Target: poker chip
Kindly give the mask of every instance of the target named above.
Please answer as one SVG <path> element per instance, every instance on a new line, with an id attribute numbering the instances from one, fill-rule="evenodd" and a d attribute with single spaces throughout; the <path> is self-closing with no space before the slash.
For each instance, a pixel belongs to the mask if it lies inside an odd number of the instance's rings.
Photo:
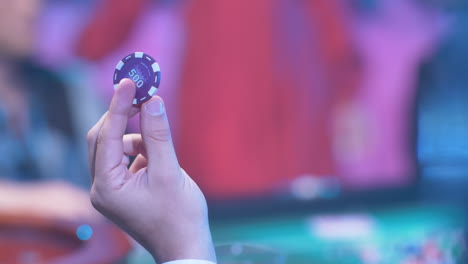
<path id="1" fill-rule="evenodd" d="M 160 85 L 161 75 L 159 64 L 150 56 L 142 52 L 136 52 L 127 56 L 117 63 L 115 70 L 113 79 L 114 89 L 116 89 L 121 80 L 125 78 L 131 79 L 135 83 L 136 89 L 136 93 L 132 104 L 137 105 L 143 103 L 151 98 L 157 91 Z"/>

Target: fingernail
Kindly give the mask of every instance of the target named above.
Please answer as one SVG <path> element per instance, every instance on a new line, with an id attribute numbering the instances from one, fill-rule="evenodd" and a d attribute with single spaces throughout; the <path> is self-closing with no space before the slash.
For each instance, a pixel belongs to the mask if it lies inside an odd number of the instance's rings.
<path id="1" fill-rule="evenodd" d="M 158 100 L 154 100 L 146 104 L 145 107 L 146 110 L 150 115 L 155 116 L 162 115 L 164 112 L 164 106 L 162 102 Z"/>
<path id="2" fill-rule="evenodd" d="M 124 78 L 122 79 L 121 79 L 118 85 L 120 86 L 129 78 Z"/>

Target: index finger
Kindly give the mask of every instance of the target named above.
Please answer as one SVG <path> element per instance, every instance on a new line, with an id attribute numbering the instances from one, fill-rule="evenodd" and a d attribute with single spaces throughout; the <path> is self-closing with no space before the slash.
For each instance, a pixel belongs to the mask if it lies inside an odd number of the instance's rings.
<path id="1" fill-rule="evenodd" d="M 116 90 L 111 102 L 109 109 L 105 117 L 97 139 L 96 160 L 95 165 L 96 177 L 99 177 L 98 174 L 106 174 L 121 163 L 123 154 L 123 145 L 122 140 L 126 129 L 129 113 L 132 111 L 133 101 L 136 89 L 134 83 L 128 79 L 123 79 Z"/>

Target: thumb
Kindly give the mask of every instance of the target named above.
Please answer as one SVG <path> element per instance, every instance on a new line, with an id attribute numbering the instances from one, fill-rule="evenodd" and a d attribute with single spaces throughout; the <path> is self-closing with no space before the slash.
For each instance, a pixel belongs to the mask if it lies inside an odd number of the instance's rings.
<path id="1" fill-rule="evenodd" d="M 172 141 L 169 124 L 166 113 L 163 100 L 159 97 L 155 96 L 147 102 L 143 104 L 140 117 L 141 121 L 140 123 L 143 142 L 147 153 L 148 169 L 149 177 L 176 177 L 169 172 L 179 173 L 179 166 Z"/>

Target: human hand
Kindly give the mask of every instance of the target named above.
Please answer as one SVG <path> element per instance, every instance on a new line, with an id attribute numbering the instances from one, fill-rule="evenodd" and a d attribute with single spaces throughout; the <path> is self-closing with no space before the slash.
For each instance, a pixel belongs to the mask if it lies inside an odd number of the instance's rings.
<path id="1" fill-rule="evenodd" d="M 142 105 L 140 110 L 132 105 L 136 87 L 131 80 L 124 79 L 120 83 L 113 97 L 108 111 L 88 133 L 88 141 L 89 161 L 92 177 L 91 200 L 95 208 L 117 224 L 148 250 L 158 263 L 182 259 L 196 259 L 216 261 L 209 227 L 206 201 L 198 186 L 179 165 L 172 142 L 169 125 L 162 99 L 156 96 Z M 136 114 L 140 111 L 141 134 L 124 135 L 128 118 Z M 136 156 L 136 160 L 129 166 L 129 156 Z"/>

